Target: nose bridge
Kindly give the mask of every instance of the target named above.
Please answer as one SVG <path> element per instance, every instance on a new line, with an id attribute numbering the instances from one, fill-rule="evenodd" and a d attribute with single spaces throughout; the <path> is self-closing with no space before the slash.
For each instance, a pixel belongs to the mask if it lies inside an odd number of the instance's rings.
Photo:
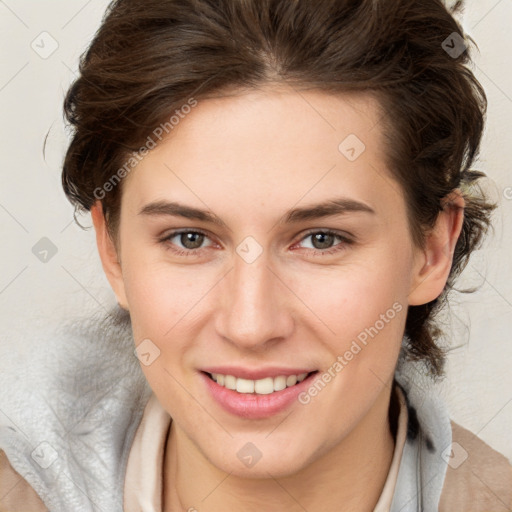
<path id="1" fill-rule="evenodd" d="M 221 309 L 217 326 L 219 334 L 233 343 L 248 348 L 256 348 L 264 345 L 269 341 L 286 337 L 289 333 L 292 326 L 292 320 L 286 307 L 286 298 L 282 295 L 284 291 L 273 272 L 268 268 L 269 260 L 266 253 L 262 253 L 254 261 L 235 254 L 233 270 L 225 277 L 222 292 Z"/>

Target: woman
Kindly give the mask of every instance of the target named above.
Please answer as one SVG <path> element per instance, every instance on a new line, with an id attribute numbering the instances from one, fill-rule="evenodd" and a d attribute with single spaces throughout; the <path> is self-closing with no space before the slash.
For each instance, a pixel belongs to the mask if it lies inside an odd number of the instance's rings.
<path id="1" fill-rule="evenodd" d="M 62 169 L 64 190 L 76 208 L 91 211 L 102 265 L 122 311 L 103 327 L 86 331 L 86 342 L 71 331 L 67 350 L 80 355 L 58 382 L 73 383 L 65 396 L 72 421 L 59 433 L 56 419 L 48 420 L 43 443 L 5 428 L 0 440 L 3 480 L 22 484 L 3 499 L 6 510 L 211 511 L 224 510 L 381 510 L 511 510 L 512 469 L 506 458 L 454 422 L 430 384 L 443 375 L 444 354 L 433 318 L 472 251 L 481 243 L 494 206 L 471 186 L 484 174 L 469 170 L 479 148 L 486 102 L 484 92 L 468 68 L 468 47 L 460 26 L 439 0 L 361 0 L 355 1 L 209 0 L 114 1 L 80 66 L 80 75 L 67 94 L 64 110 L 75 131 Z M 126 321 L 134 339 L 138 368 L 128 354 Z M 79 421 L 74 405 L 89 418 Z"/>

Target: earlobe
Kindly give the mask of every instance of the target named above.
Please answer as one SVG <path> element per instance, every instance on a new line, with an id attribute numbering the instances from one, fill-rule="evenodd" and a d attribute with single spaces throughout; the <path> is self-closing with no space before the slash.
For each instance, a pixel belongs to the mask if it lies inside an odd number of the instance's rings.
<path id="1" fill-rule="evenodd" d="M 116 296 L 119 305 L 125 310 L 129 310 L 126 298 L 122 269 L 118 252 L 108 230 L 104 216 L 101 202 L 97 201 L 91 208 L 91 214 L 96 235 L 97 247 L 105 274 Z"/>
<path id="2" fill-rule="evenodd" d="M 425 304 L 437 298 L 443 291 L 451 269 L 455 247 L 463 226 L 465 201 L 460 190 L 456 189 L 443 200 L 443 208 L 439 214 L 434 227 L 426 236 L 424 250 L 417 250 L 415 267 L 409 295 L 409 305 L 420 305 Z"/>

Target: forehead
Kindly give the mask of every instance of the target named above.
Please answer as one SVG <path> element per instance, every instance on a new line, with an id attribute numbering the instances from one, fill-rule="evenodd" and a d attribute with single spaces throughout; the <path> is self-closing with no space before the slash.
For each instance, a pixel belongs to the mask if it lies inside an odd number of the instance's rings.
<path id="1" fill-rule="evenodd" d="M 226 199 L 239 206 L 257 203 L 259 207 L 275 208 L 278 204 L 289 208 L 300 201 L 313 202 L 331 195 L 346 195 L 374 205 L 376 210 L 385 208 L 386 193 L 389 205 L 395 203 L 400 190 L 385 167 L 384 148 L 381 125 L 382 112 L 376 99 L 369 95 L 332 95 L 317 91 L 279 88 L 237 93 L 200 100 L 179 122 L 172 130 L 139 164 L 127 179 L 126 196 L 140 207 L 149 201 L 169 198 L 176 199 L 185 197 L 198 205 L 211 204 L 226 206 Z"/>
<path id="2" fill-rule="evenodd" d="M 210 141 L 214 141 L 217 153 L 223 150 L 233 151 L 238 143 L 245 142 L 245 151 L 261 153 L 260 143 L 270 144 L 272 155 L 278 155 L 292 147 L 301 146 L 305 152 L 315 146 L 324 151 L 331 149 L 338 150 L 339 143 L 348 135 L 354 135 L 364 142 L 367 148 L 375 151 L 379 145 L 379 130 L 375 129 L 383 115 L 378 101 L 369 94 L 353 94 L 335 95 L 315 90 L 300 90 L 282 86 L 228 94 L 200 100 L 197 106 L 184 116 L 167 137 L 168 141 L 175 140 L 177 145 L 192 144 L 197 151 L 202 149 L 196 145 L 201 139 L 203 147 Z"/>

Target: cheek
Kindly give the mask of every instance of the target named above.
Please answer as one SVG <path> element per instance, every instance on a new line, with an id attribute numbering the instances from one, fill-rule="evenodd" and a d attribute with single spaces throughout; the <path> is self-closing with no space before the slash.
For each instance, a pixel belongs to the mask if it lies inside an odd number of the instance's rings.
<path id="1" fill-rule="evenodd" d="M 193 282 L 192 272 L 172 270 L 158 263 L 151 264 L 142 264 L 134 257 L 126 260 L 124 274 L 125 286 L 130 312 L 133 335 L 136 347 L 149 339 L 155 345 L 149 345 L 151 354 L 158 354 L 149 365 L 141 364 L 141 368 L 150 386 L 166 409 L 174 417 L 180 417 L 180 411 L 187 410 L 189 415 L 198 415 L 197 411 L 191 411 L 187 403 L 188 395 L 183 395 L 183 391 L 179 383 L 183 381 L 182 369 L 187 366 L 185 362 L 187 353 L 191 348 L 191 339 L 186 333 L 194 313 L 194 308 L 201 296 L 202 285 Z"/>
<path id="2" fill-rule="evenodd" d="M 373 399 L 380 390 L 383 383 L 393 371 L 400 348 L 407 314 L 407 254 L 398 257 L 390 248 L 385 248 L 366 258 L 361 257 L 357 262 L 334 268 L 327 272 L 310 275 L 304 272 L 296 282 L 298 288 L 297 295 L 304 298 L 308 307 L 321 322 L 315 321 L 318 328 L 316 336 L 330 355 L 327 365 L 336 376 L 332 390 L 337 390 L 332 396 L 357 396 L 363 401 Z M 339 355 L 342 359 L 333 369 Z"/>
<path id="3" fill-rule="evenodd" d="M 162 339 L 174 326 L 179 319 L 184 317 L 197 300 L 200 286 L 192 281 L 190 276 L 170 271 L 162 266 L 140 265 L 127 265 L 127 270 L 125 274 L 125 287 L 134 330 L 138 335 L 147 336 L 151 334 Z"/>
<path id="4" fill-rule="evenodd" d="M 394 318 L 397 310 L 406 309 L 407 295 L 406 262 L 381 259 L 374 261 L 362 261 L 326 271 L 310 273 L 305 272 L 295 278 L 294 290 L 316 316 L 320 319 L 341 339 L 355 337 L 362 330 L 374 324 L 383 314 Z"/>

